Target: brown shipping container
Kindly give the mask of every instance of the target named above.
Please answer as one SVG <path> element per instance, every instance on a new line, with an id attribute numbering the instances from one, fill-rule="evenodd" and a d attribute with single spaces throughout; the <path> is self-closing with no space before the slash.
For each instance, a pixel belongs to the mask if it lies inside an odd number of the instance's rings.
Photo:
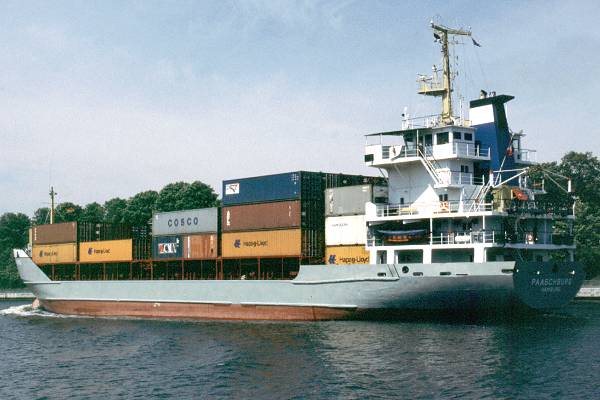
<path id="1" fill-rule="evenodd" d="M 301 239 L 302 237 L 300 228 L 290 230 L 280 230 L 226 233 L 222 233 L 222 253 L 224 258 L 251 257 L 269 257 L 292 256 L 301 256 Z"/>
<path id="2" fill-rule="evenodd" d="M 77 248 L 76 243 L 68 243 L 66 244 L 44 245 L 34 245 L 32 248 L 32 259 L 34 263 L 39 264 L 73 263 L 77 261 Z"/>
<path id="3" fill-rule="evenodd" d="M 217 256 L 217 234 L 203 234 L 201 235 L 195 235 L 185 236 L 183 239 L 183 257 L 187 259 L 215 259 Z"/>
<path id="4" fill-rule="evenodd" d="M 266 229 L 289 228 L 300 227 L 301 219 L 301 203 L 298 201 L 286 201 L 235 206 L 223 207 L 222 212 L 222 232 L 244 231 Z"/>
<path id="5" fill-rule="evenodd" d="M 125 240 L 97 241 L 80 243 L 79 250 L 80 262 L 105 262 L 128 261 L 132 260 L 132 239 L 127 239 Z"/>
<path id="6" fill-rule="evenodd" d="M 57 224 L 39 225 L 33 227 L 32 235 L 33 245 L 47 244 L 72 243 L 77 241 L 77 222 L 66 222 Z"/>

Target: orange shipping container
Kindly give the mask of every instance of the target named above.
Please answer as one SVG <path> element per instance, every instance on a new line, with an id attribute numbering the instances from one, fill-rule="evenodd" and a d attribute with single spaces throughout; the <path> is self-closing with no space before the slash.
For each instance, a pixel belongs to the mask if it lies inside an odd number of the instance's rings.
<path id="1" fill-rule="evenodd" d="M 183 239 L 183 257 L 190 259 L 213 259 L 217 257 L 217 234 L 204 234 L 202 235 L 195 235 L 185 236 Z"/>
<path id="2" fill-rule="evenodd" d="M 77 222 L 67 222 L 65 223 L 51 224 L 34 226 L 32 229 L 32 243 L 36 245 L 49 244 L 68 243 L 77 242 Z"/>
<path id="3" fill-rule="evenodd" d="M 69 244 L 42 245 L 32 246 L 32 259 L 34 263 L 39 264 L 73 263 L 77 261 L 77 248 L 76 243 L 67 243 Z"/>
<path id="4" fill-rule="evenodd" d="M 364 244 L 360 246 L 328 246 L 326 249 L 326 263 L 329 264 L 339 265 L 354 264 L 369 264 L 370 260 L 370 253 L 366 250 Z"/>
<path id="5" fill-rule="evenodd" d="M 263 257 L 296 256 L 300 256 L 301 252 L 301 229 L 293 229 L 291 230 L 281 230 L 261 231 L 226 233 L 222 233 L 222 255 L 226 258 L 249 257 Z"/>
<path id="6" fill-rule="evenodd" d="M 79 249 L 80 259 L 81 262 L 105 262 L 128 261 L 132 261 L 132 242 L 131 238 L 126 240 L 98 241 L 80 243 Z"/>

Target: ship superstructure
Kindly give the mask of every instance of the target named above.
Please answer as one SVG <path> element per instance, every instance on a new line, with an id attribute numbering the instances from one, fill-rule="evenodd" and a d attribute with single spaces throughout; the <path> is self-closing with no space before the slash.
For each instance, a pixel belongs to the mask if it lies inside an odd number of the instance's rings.
<path id="1" fill-rule="evenodd" d="M 571 239 L 573 214 L 568 200 L 560 205 L 542 202 L 543 188 L 529 178 L 531 168 L 536 166 L 535 151 L 522 148 L 523 133 L 510 131 L 506 115 L 505 103 L 512 100 L 511 96 L 482 91 L 479 99 L 470 102 L 469 120 L 452 114 L 452 74 L 449 64 L 451 35 L 472 35 L 469 31 L 452 29 L 432 23 L 435 39 L 442 44 L 443 68 L 441 80 L 435 67 L 433 77 L 419 76 L 419 94 L 442 97 L 442 114 L 423 118 L 405 119 L 401 130 L 366 135 L 365 164 L 386 171 L 389 181 L 389 202 L 385 204 L 368 203 L 366 207 L 368 230 L 367 246 L 372 264 L 424 263 L 510 261 L 522 260 L 544 262 L 559 259 L 573 260 L 574 245 Z"/>

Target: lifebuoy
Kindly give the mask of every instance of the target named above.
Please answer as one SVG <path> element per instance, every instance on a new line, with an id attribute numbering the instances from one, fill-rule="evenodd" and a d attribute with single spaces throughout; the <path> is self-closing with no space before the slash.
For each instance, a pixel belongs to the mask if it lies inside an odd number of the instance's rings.
<path id="1" fill-rule="evenodd" d="M 449 202 L 447 201 L 443 201 L 441 202 L 440 203 L 440 210 L 443 211 L 448 211 L 450 210 L 449 206 Z"/>
<path id="2" fill-rule="evenodd" d="M 526 237 L 527 239 L 527 244 L 532 244 L 534 243 L 534 239 L 533 234 L 529 233 L 529 235 L 528 233 Z"/>

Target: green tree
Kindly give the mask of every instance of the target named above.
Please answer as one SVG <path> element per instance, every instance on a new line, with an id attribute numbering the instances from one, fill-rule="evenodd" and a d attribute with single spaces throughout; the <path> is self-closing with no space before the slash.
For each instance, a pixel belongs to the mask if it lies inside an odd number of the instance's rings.
<path id="1" fill-rule="evenodd" d="M 574 228 L 575 243 L 577 247 L 576 251 L 577 259 L 584 264 L 588 279 L 600 274 L 600 207 L 597 205 L 593 206 L 579 201 L 576 208 L 576 218 Z"/>
<path id="2" fill-rule="evenodd" d="M 103 207 L 105 211 L 104 221 L 110 223 L 121 223 L 125 221 L 124 216 L 126 211 L 127 205 L 127 200 L 119 198 L 114 198 L 105 202 Z"/>
<path id="3" fill-rule="evenodd" d="M 96 202 L 92 202 L 94 203 L 87 204 L 83 210 L 80 219 L 81 222 L 86 222 L 99 223 L 104 221 L 105 213 L 104 207 Z"/>
<path id="4" fill-rule="evenodd" d="M 35 225 L 39 225 L 48 224 L 50 221 L 50 209 L 47 207 L 41 207 L 43 208 L 38 208 L 34 213 L 33 220 L 32 218 L 32 223 Z"/>
<path id="5" fill-rule="evenodd" d="M 20 213 L 5 213 L 0 218 L 0 288 L 5 288 L 22 287 L 23 284 L 18 275 L 12 254 L 12 249 L 17 248 L 25 248 L 28 241 L 28 229 L 31 224 L 29 217 Z"/>
<path id="6" fill-rule="evenodd" d="M 159 192 L 159 196 L 157 200 L 156 207 L 157 211 L 175 211 L 189 209 L 213 207 L 217 205 L 217 195 L 211 187 L 199 181 L 195 181 L 191 183 L 179 182 L 168 184 Z"/>
<path id="7" fill-rule="evenodd" d="M 158 193 L 155 191 L 149 190 L 151 191 L 140 192 L 128 200 L 124 215 L 124 222 L 133 225 L 145 225 L 152 219 L 152 213 L 156 208 L 156 202 L 158 198 Z"/>
<path id="8" fill-rule="evenodd" d="M 600 160 L 590 152 L 580 153 L 574 152 L 570 152 L 563 156 L 559 165 L 559 171 L 564 175 L 572 179 L 572 185 L 576 195 L 580 201 L 586 204 L 600 204 Z"/>
<path id="9" fill-rule="evenodd" d="M 186 205 L 184 203 L 184 194 L 190 185 L 185 182 L 176 182 L 165 185 L 160 191 L 156 203 L 156 211 L 174 211 L 186 209 Z"/>
<path id="10" fill-rule="evenodd" d="M 219 202 L 217 201 L 218 195 L 214 191 L 212 187 L 199 181 L 193 181 L 186 189 L 183 194 L 183 200 L 184 208 L 204 208 L 217 206 Z"/>
<path id="11" fill-rule="evenodd" d="M 54 221 L 55 223 L 66 222 L 75 222 L 80 220 L 82 215 L 83 210 L 80 206 L 75 204 L 71 202 L 63 202 L 58 205 L 55 210 L 55 216 Z"/>

